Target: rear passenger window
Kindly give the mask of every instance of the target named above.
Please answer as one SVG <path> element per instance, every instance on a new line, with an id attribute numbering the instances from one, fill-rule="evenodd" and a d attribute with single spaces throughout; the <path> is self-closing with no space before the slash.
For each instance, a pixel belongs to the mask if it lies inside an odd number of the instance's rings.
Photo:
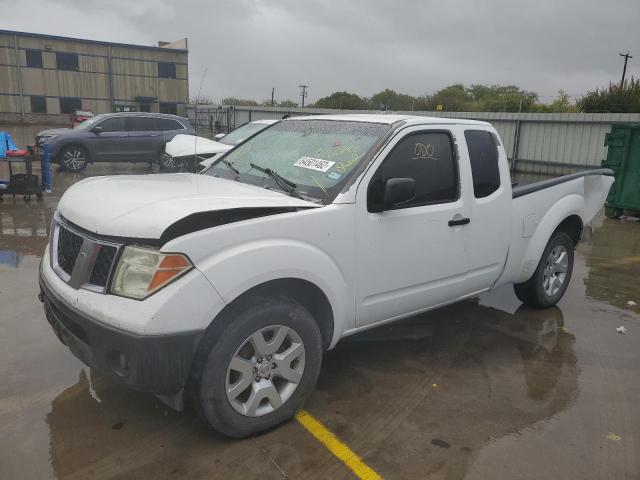
<path id="1" fill-rule="evenodd" d="M 168 131 L 181 130 L 185 128 L 178 122 L 170 119 L 159 118 L 155 120 L 157 121 L 159 130 L 164 131 Z"/>
<path id="2" fill-rule="evenodd" d="M 385 182 L 391 178 L 414 178 L 416 186 L 416 197 L 410 202 L 403 204 L 401 208 L 408 208 L 421 205 L 452 202 L 458 199 L 458 173 L 457 162 L 453 153 L 451 138 L 449 134 L 442 132 L 430 132 L 413 134 L 401 140 L 387 157 L 376 173 L 370 184 L 368 192 L 368 199 L 369 205 L 381 205 Z"/>
<path id="3" fill-rule="evenodd" d="M 113 117 L 102 121 L 99 125 L 102 129 L 103 132 L 126 132 L 126 117 Z"/>
<path id="4" fill-rule="evenodd" d="M 496 142 L 491 132 L 476 130 L 466 130 L 465 137 L 469 153 L 473 179 L 474 192 L 475 198 L 482 198 L 490 195 L 498 189 L 500 185 L 500 174 L 498 160 L 498 151 Z"/>
<path id="5" fill-rule="evenodd" d="M 156 119 L 152 117 L 134 117 L 128 117 L 129 131 L 157 131 Z"/>

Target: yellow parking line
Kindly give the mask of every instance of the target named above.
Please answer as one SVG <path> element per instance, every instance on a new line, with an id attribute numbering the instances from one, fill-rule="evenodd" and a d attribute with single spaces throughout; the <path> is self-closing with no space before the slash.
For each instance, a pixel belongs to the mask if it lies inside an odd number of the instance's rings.
<path id="1" fill-rule="evenodd" d="M 346 465 L 359 479 L 366 480 L 382 480 L 381 476 L 362 461 L 362 459 L 323 425 L 310 414 L 303 410 L 296 414 L 296 420 L 334 455 Z"/>

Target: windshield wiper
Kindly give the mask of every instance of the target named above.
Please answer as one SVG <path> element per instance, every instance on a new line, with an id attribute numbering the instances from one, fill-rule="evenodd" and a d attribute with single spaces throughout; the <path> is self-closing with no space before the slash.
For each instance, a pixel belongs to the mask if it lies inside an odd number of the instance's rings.
<path id="1" fill-rule="evenodd" d="M 233 164 L 233 163 L 228 160 L 224 158 L 223 158 L 218 161 L 222 162 L 232 170 L 236 175 L 240 175 L 240 173 L 237 169 Z"/>
<path id="2" fill-rule="evenodd" d="M 297 190 L 297 185 L 291 181 L 283 177 L 275 171 L 271 169 L 260 166 L 253 163 L 249 163 L 251 167 L 260 171 L 272 177 L 278 186 L 291 195 L 297 198 L 304 199 L 301 195 Z"/>

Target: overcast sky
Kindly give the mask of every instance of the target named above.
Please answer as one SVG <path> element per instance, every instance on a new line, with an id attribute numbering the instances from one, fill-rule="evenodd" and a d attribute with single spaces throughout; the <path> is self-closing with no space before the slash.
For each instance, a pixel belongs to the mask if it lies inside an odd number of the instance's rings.
<path id="1" fill-rule="evenodd" d="M 620 79 L 623 60 L 617 53 L 629 50 L 633 56 L 627 74 L 640 77 L 640 0 L 537 0 L 533 1 L 505 0 L 352 0 L 330 1 L 290 0 L 53 0 L 0 0 L 5 14 L 0 28 L 110 41 L 151 45 L 160 40 L 172 41 L 186 36 L 189 41 L 190 95 L 195 98 L 205 69 L 202 93 L 217 100 L 229 96 L 262 100 L 269 98 L 274 86 L 277 100 L 292 99 L 299 102 L 299 84 L 309 84 L 309 103 L 336 90 L 345 90 L 368 96 L 386 87 L 414 95 L 430 93 L 452 83 L 515 84 L 540 94 L 542 101 L 550 101 L 560 88 L 573 96 Z"/>

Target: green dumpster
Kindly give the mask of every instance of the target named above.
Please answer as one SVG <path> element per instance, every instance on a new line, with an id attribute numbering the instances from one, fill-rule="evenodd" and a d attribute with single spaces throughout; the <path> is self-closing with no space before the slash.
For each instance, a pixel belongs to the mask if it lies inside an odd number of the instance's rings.
<path id="1" fill-rule="evenodd" d="M 602 163 L 602 167 L 612 169 L 615 173 L 615 181 L 610 190 L 605 205 L 605 215 L 610 218 L 618 218 L 623 214 L 640 217 L 640 124 L 613 124 L 610 133 L 606 134 L 605 144 L 608 148 L 607 158 Z"/>

